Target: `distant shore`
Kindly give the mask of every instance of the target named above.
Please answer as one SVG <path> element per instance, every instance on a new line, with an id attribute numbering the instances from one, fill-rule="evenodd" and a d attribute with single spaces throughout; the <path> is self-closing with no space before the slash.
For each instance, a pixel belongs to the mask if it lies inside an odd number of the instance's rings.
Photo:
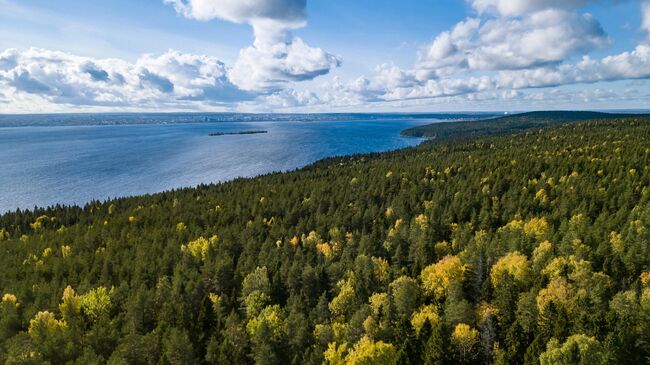
<path id="1" fill-rule="evenodd" d="M 254 130 L 252 131 L 248 131 L 228 132 L 218 132 L 210 133 L 207 135 L 211 136 L 215 136 L 234 135 L 242 135 L 255 134 L 259 134 L 268 133 L 268 131 L 262 130 Z"/>

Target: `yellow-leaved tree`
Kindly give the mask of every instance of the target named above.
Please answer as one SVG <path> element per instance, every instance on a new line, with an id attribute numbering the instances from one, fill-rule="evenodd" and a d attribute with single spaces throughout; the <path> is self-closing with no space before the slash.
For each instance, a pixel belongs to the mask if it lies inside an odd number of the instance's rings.
<path id="1" fill-rule="evenodd" d="M 81 310 L 81 304 L 79 300 L 71 286 L 67 286 L 64 290 L 62 297 L 62 303 L 58 306 L 63 319 L 66 322 L 70 322 L 77 318 L 77 314 L 79 314 Z"/>
<path id="2" fill-rule="evenodd" d="M 369 298 L 369 305 L 371 309 L 372 314 L 376 316 L 387 315 L 390 307 L 390 304 L 387 293 L 373 293 Z"/>
<path id="3" fill-rule="evenodd" d="M 217 244 L 218 238 L 215 234 L 209 239 L 207 239 L 202 236 L 195 240 L 191 241 L 186 245 L 181 245 L 181 251 L 186 252 L 200 260 L 205 260 L 211 247 Z"/>
<path id="4" fill-rule="evenodd" d="M 432 326 L 433 326 L 439 323 L 440 319 L 436 305 L 427 305 L 422 307 L 411 316 L 411 323 L 417 335 L 419 336 L 420 332 L 424 326 L 427 322 Z"/>
<path id="5" fill-rule="evenodd" d="M 437 299 L 439 299 L 445 295 L 451 283 L 456 282 L 463 282 L 466 267 L 457 256 L 446 256 L 438 262 L 424 268 L 421 273 L 421 278 L 423 287 L 426 293 L 433 296 Z"/>
<path id="6" fill-rule="evenodd" d="M 338 295 L 332 299 L 328 306 L 333 318 L 342 320 L 354 307 L 356 300 L 356 295 L 352 278 L 348 278 L 347 280 L 340 280 L 337 284 L 339 291 Z"/>
<path id="7" fill-rule="evenodd" d="M 540 272 L 548 263 L 553 258 L 554 250 L 554 245 L 547 240 L 538 245 L 534 250 L 532 256 L 532 268 L 535 273 Z"/>
<path id="8" fill-rule="evenodd" d="M 551 302 L 557 307 L 566 308 L 571 298 L 573 297 L 575 290 L 572 285 L 569 284 L 566 279 L 562 277 L 558 277 L 551 280 L 547 286 L 539 291 L 536 300 L 538 311 L 542 312 Z"/>
<path id="9" fill-rule="evenodd" d="M 10 238 L 10 237 L 9 233 L 4 229 L 6 228 L 0 228 L 0 241 L 6 240 Z"/>
<path id="10" fill-rule="evenodd" d="M 346 365 L 345 358 L 347 348 L 346 344 L 337 345 L 337 343 L 333 342 L 328 344 L 328 349 L 323 353 L 325 359 L 324 363 L 330 365 Z"/>
<path id="11" fill-rule="evenodd" d="M 349 352 L 345 358 L 344 364 L 349 365 L 372 365 L 376 364 L 389 365 L 396 364 L 399 357 L 397 350 L 394 345 L 380 341 L 375 342 L 365 336 L 359 340 Z"/>
<path id="12" fill-rule="evenodd" d="M 500 286 L 505 274 L 512 276 L 516 282 L 522 284 L 526 282 L 530 273 L 530 265 L 526 256 L 517 251 L 515 251 L 507 254 L 499 259 L 493 266 L 490 273 L 490 279 L 494 287 Z"/>
<path id="13" fill-rule="evenodd" d="M 549 225 L 546 219 L 543 217 L 541 218 L 532 218 L 525 223 L 523 227 L 524 232 L 528 235 L 536 237 L 537 239 L 541 239 L 545 236 L 549 229 Z"/>
<path id="14" fill-rule="evenodd" d="M 83 313 L 87 315 L 91 320 L 95 320 L 104 315 L 108 315 L 112 307 L 111 298 L 113 292 L 112 288 L 110 291 L 104 287 L 98 287 L 79 297 L 79 299 Z"/>
<path id="15" fill-rule="evenodd" d="M 266 327 L 270 335 L 275 339 L 279 338 L 282 334 L 284 326 L 284 312 L 279 305 L 266 306 L 256 317 L 249 320 L 246 326 L 246 331 L 251 337 L 255 337 L 262 326 Z"/>
<path id="16" fill-rule="evenodd" d="M 30 325 L 28 330 L 29 336 L 38 341 L 45 338 L 50 334 L 65 329 L 66 325 L 64 321 L 58 320 L 55 317 L 51 312 L 47 311 L 41 311 L 36 314 L 34 318 L 30 320 Z"/>
<path id="17" fill-rule="evenodd" d="M 458 323 L 451 335 L 451 341 L 458 352 L 462 361 L 475 356 L 479 339 L 479 331 L 464 323 Z"/>

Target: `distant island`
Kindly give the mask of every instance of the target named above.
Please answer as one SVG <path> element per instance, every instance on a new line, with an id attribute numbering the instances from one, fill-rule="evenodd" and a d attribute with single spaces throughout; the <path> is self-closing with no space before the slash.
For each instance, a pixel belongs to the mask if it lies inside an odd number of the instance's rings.
<path id="1" fill-rule="evenodd" d="M 210 133 L 207 135 L 211 136 L 215 136 L 234 135 L 242 135 L 255 134 L 259 134 L 268 133 L 268 131 L 262 130 L 254 130 L 252 131 L 248 131 L 228 132 L 218 132 Z"/>

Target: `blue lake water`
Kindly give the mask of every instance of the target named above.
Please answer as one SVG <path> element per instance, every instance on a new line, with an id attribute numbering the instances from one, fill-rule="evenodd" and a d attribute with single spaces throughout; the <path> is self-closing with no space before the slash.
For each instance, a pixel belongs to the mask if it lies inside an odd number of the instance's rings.
<path id="1" fill-rule="evenodd" d="M 326 157 L 397 149 L 418 144 L 420 139 L 400 137 L 399 132 L 409 127 L 431 123 L 433 120 L 384 120 L 380 121 L 308 121 L 191 123 L 138 125 L 46 126 L 0 127 L 0 213 L 19 208 L 23 209 L 56 204 L 83 204 L 91 200 L 158 192 L 171 189 L 258 175 L 264 173 L 295 169 Z M 233 132 L 264 129 L 266 134 L 208 136 L 212 132 Z"/>

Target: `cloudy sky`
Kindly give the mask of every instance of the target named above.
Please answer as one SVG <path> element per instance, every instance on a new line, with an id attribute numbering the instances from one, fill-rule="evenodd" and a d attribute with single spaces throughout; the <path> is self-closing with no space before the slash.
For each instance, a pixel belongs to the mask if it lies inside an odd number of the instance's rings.
<path id="1" fill-rule="evenodd" d="M 0 113 L 111 111 L 247 111 L 251 112 L 436 111 L 509 111 L 550 109 L 650 109 L 650 1 L 614 0 L 159 0 L 0 0 Z"/>

